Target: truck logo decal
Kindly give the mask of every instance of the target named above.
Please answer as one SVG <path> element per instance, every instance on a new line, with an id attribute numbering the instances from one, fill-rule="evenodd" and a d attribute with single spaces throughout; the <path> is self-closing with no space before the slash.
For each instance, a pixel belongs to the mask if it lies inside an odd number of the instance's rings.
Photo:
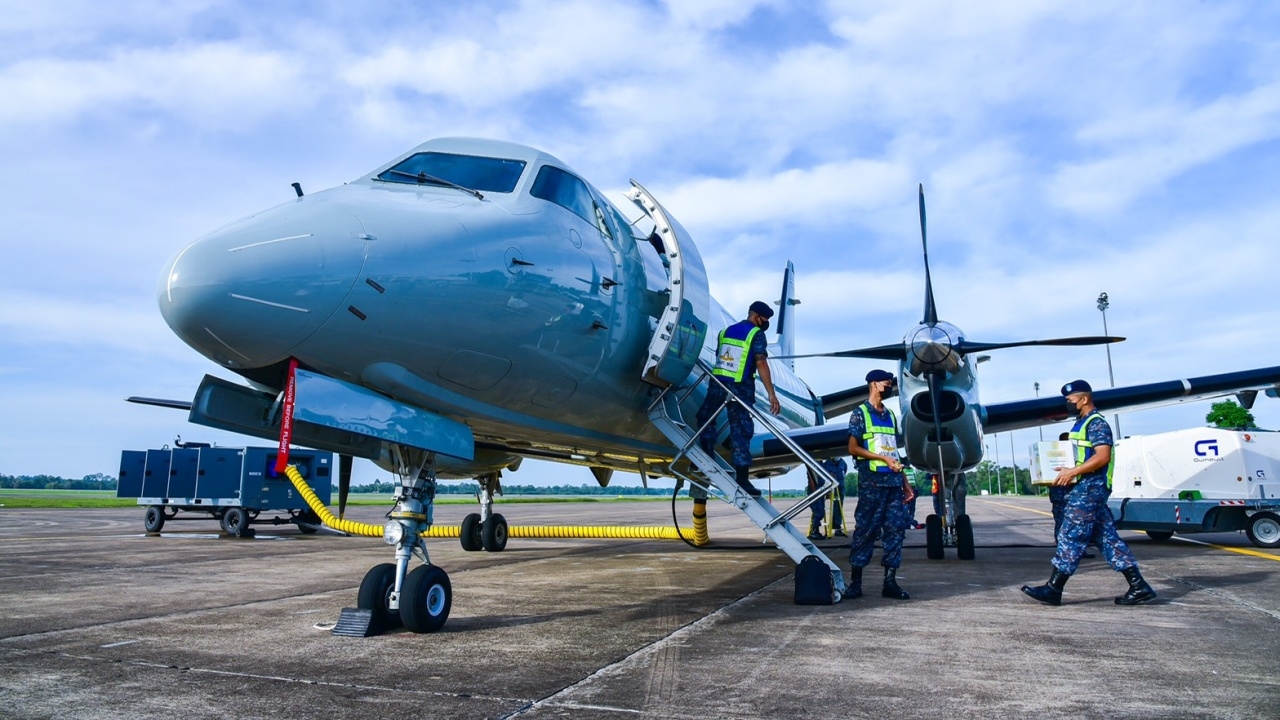
<path id="1" fill-rule="evenodd" d="M 1218 445 L 1215 439 L 1197 441 L 1194 446 L 1195 455 L 1199 457 L 1205 457 L 1211 454 L 1216 457 L 1218 456 Z"/>

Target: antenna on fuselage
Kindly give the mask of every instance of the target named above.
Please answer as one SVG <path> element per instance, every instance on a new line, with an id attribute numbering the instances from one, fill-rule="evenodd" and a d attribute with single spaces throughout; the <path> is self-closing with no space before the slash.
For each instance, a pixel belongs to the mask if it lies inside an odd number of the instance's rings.
<path id="1" fill-rule="evenodd" d="M 290 185 L 295 191 L 296 195 L 300 198 L 304 195 L 303 191 L 299 182 L 294 182 Z"/>

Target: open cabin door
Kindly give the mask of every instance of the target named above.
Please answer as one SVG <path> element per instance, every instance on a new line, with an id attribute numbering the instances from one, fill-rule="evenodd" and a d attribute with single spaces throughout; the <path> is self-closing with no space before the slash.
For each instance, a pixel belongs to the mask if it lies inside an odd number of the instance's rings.
<path id="1" fill-rule="evenodd" d="M 705 340 L 710 312 L 710 298 L 705 268 L 696 247 L 683 227 L 636 180 L 631 180 L 632 188 L 626 195 L 653 220 L 669 269 L 669 297 L 650 344 L 642 375 L 644 381 L 662 387 L 683 383 L 689 376 L 697 362 Z"/>

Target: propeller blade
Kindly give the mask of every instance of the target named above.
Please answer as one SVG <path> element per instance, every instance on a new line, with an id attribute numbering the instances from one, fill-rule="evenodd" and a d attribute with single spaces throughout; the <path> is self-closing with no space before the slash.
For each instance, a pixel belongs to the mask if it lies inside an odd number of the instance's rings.
<path id="1" fill-rule="evenodd" d="M 1083 336 L 1077 337 L 995 343 L 988 343 L 963 340 L 955 349 L 962 354 L 1014 347 L 1042 345 L 1047 346 L 1084 346 L 1114 343 L 1124 341 L 1125 337 L 1107 336 Z"/>
<path id="2" fill-rule="evenodd" d="M 919 186 L 919 213 L 926 280 L 925 295 L 924 323 L 931 326 L 936 325 L 938 318 L 931 283 L 931 277 L 929 267 L 927 246 L 926 213 L 922 182 Z"/>
<path id="3" fill-rule="evenodd" d="M 347 454 L 339 454 L 339 519 L 343 519 L 350 489 L 353 459 L 351 455 Z"/>
<path id="4" fill-rule="evenodd" d="M 825 353 L 778 356 L 770 356 L 774 359 L 787 359 L 821 357 L 864 358 L 890 360 L 903 360 L 906 356 L 906 347 L 901 343 Z"/>

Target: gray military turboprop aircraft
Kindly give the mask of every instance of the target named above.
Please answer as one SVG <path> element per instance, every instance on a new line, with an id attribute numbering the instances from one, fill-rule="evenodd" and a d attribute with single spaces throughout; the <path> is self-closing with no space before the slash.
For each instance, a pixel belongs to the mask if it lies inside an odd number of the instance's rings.
<path id="1" fill-rule="evenodd" d="M 401 484 L 382 537 L 396 548 L 396 562 L 373 567 L 361 583 L 358 605 L 380 619 L 423 633 L 443 626 L 452 603 L 448 576 L 428 560 L 426 544 L 436 477 L 475 477 L 481 484 L 480 512 L 463 521 L 462 547 L 500 551 L 506 542 L 506 521 L 489 507 L 502 470 L 515 470 L 525 456 L 587 466 L 603 486 L 617 469 L 694 481 L 741 509 L 794 560 L 816 555 L 830 567 L 835 602 L 845 588 L 840 569 L 788 522 L 807 502 L 783 512 L 740 491 L 725 460 L 704 454 L 694 439 L 700 429 L 686 424 L 704 397 L 719 331 L 734 318 L 710 297 L 704 265 L 686 230 L 634 180 L 628 195 L 654 229 L 641 234 L 604 196 L 556 158 L 528 147 L 493 141 L 455 138 L 430 141 L 348 184 L 295 199 L 216 230 L 180 251 L 166 264 L 158 290 L 161 313 L 175 333 L 204 356 L 248 380 L 248 387 L 206 375 L 191 403 L 137 398 L 133 401 L 188 409 L 190 421 L 263 438 L 279 438 L 287 428 L 294 443 L 340 453 L 340 506 L 349 484 L 351 456 L 365 457 L 399 476 Z M 981 407 L 966 354 L 977 348 L 934 314 L 928 289 L 925 322 L 899 346 L 884 346 L 875 357 L 902 356 L 905 425 L 911 462 L 925 468 L 935 452 L 948 473 L 979 462 L 982 432 L 1061 421 L 1068 407 L 1058 398 Z M 801 462 L 821 473 L 812 457 L 844 454 L 848 433 L 821 424 L 866 396 L 862 387 L 818 398 L 793 372 L 792 362 L 776 356 L 769 361 L 782 408 L 777 418 L 748 407 L 765 432 L 754 445 L 754 474 L 782 473 Z M 1097 406 L 1108 410 L 1167 399 L 1173 387 L 1189 398 L 1271 386 L 1280 380 L 1280 368 L 1203 379 L 1206 390 L 1179 381 L 1098 393 Z M 787 356 L 793 346 L 794 278 L 789 265 L 784 277 L 774 354 Z M 424 564 L 409 572 L 412 554 Z"/>
<path id="2" fill-rule="evenodd" d="M 402 487 L 384 539 L 397 546 L 397 565 L 375 567 L 362 585 L 361 604 L 375 596 L 386 604 L 370 609 L 390 615 L 430 596 L 447 600 L 413 616 L 415 630 L 434 630 L 447 618 L 450 590 L 442 571 L 420 583 L 406 571 L 411 552 L 426 561 L 425 544 L 436 477 L 475 477 L 482 485 L 481 512 L 463 521 L 463 548 L 501 550 L 506 541 L 506 520 L 489 509 L 500 473 L 531 457 L 589 466 L 602 486 L 616 469 L 669 476 L 698 463 L 700 482 L 717 488 L 760 522 L 794 558 L 820 553 L 768 504 L 744 496 L 715 460 L 687 445 L 695 432 L 680 419 L 693 414 L 706 391 L 696 385 L 715 358 L 715 337 L 733 318 L 710 297 L 702 260 L 682 227 L 637 183 L 629 194 L 654 227 L 637 238 L 627 217 L 563 163 L 531 148 L 500 142 L 457 138 L 430 141 L 349 184 L 297 198 L 217 230 L 186 247 L 168 262 L 158 288 L 160 311 L 175 333 L 203 355 L 249 380 L 249 387 L 206 376 L 192 402 L 133 400 L 189 409 L 191 422 L 272 439 L 288 425 L 295 443 L 341 453 L 340 499 L 349 486 L 350 456 L 365 457 L 401 477 Z M 773 363 L 773 380 L 783 409 L 773 422 L 796 428 L 822 422 L 821 402 L 784 362 Z M 777 347 L 791 349 L 791 269 L 786 272 Z M 784 463 L 760 462 L 759 473 L 782 472 L 799 461 L 790 449 Z M 837 593 L 844 588 L 837 567 L 827 559 Z M 291 414 L 281 396 L 286 386 L 294 387 Z"/>
<path id="3" fill-rule="evenodd" d="M 994 343 L 969 341 L 958 327 L 938 319 L 929 273 L 924 192 L 919 188 L 919 210 L 925 274 L 925 297 L 923 322 L 909 329 L 901 343 L 834 352 L 788 356 L 792 358 L 822 357 L 865 358 L 899 361 L 901 420 L 907 458 L 914 467 L 939 474 L 947 508 L 943 516 L 931 515 L 927 518 L 927 552 L 930 559 L 942 559 L 944 544 L 955 544 L 960 559 L 974 559 L 972 527 L 961 503 L 952 502 L 962 473 L 973 468 L 983 459 L 983 432 L 999 432 L 1065 421 L 1071 409 L 1061 398 L 1053 397 L 983 406 L 979 401 L 975 362 L 970 362 L 969 355 L 1005 348 L 1036 345 L 1075 346 L 1120 342 L 1125 338 L 1094 336 Z M 1249 371 L 1097 391 L 1094 400 L 1099 410 L 1134 410 L 1237 393 L 1250 405 L 1260 389 L 1274 389 L 1280 380 L 1280 366 Z M 792 432 L 791 439 L 806 449 L 817 452 L 846 439 L 842 430 L 828 427 Z M 857 390 L 824 397 L 824 411 L 834 414 L 862 401 Z M 756 442 L 762 455 L 777 454 L 782 446 L 766 435 Z"/>

